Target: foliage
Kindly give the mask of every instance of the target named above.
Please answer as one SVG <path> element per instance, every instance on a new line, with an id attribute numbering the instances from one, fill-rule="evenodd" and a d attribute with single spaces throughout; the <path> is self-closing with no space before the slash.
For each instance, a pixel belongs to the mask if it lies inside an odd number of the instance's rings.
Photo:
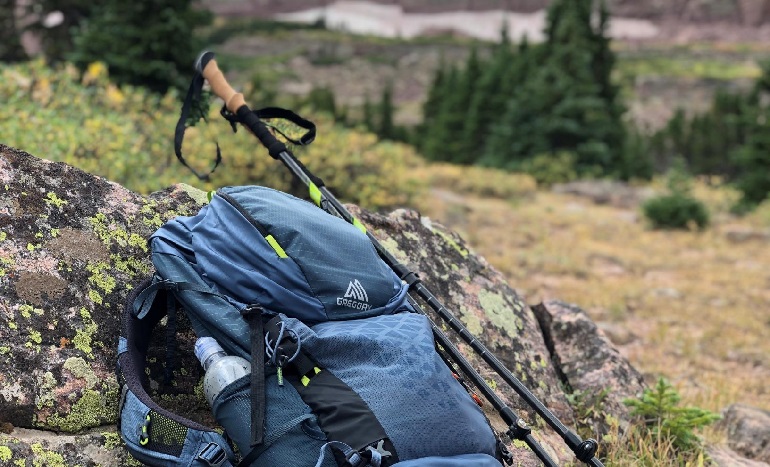
<path id="1" fill-rule="evenodd" d="M 561 151 L 555 155 L 545 154 L 541 154 L 527 160 L 521 162 L 517 169 L 530 175 L 536 180 L 538 184 L 545 186 L 572 181 L 577 179 L 578 175 L 575 169 L 576 159 L 575 154 L 564 151 Z"/>
<path id="2" fill-rule="evenodd" d="M 15 15 L 16 0 L 0 0 L 0 61 L 18 61 L 26 59 L 26 54 L 22 46 L 20 39 L 20 29 L 17 24 L 16 13 Z"/>
<path id="3" fill-rule="evenodd" d="M 744 210 L 752 209 L 767 199 L 770 192 L 770 106 L 763 104 L 770 93 L 770 61 L 762 63 L 763 74 L 756 82 L 751 99 L 757 103 L 751 116 L 746 123 L 746 135 L 745 144 L 734 152 L 733 161 L 739 169 L 736 177 L 736 186 L 742 193 L 742 198 L 739 203 L 738 210 Z"/>
<path id="4" fill-rule="evenodd" d="M 492 132 L 483 161 L 488 165 L 510 168 L 527 159 L 539 154 L 554 154 L 562 150 L 574 152 L 576 156 L 575 167 L 580 175 L 595 173 L 613 174 L 621 157 L 625 130 L 621 118 L 624 109 L 620 102 L 617 88 L 609 79 L 615 61 L 606 34 L 608 14 L 602 3 L 599 9 L 599 23 L 595 27 L 591 19 L 595 11 L 594 2 L 579 2 L 566 0 L 554 2 L 549 7 L 546 31 L 547 40 L 535 67 L 509 98 L 506 111 Z"/>
<path id="5" fill-rule="evenodd" d="M 131 86 L 117 87 L 109 81 L 106 66 L 96 63 L 88 67 L 82 78 L 74 65 L 63 65 L 51 70 L 39 60 L 0 68 L 0 131 L 4 143 L 50 160 L 64 162 L 120 183 L 132 190 L 145 193 L 162 189 L 174 183 L 186 183 L 207 191 L 226 185 L 261 184 L 285 190 L 293 187 L 287 170 L 269 156 L 246 130 L 232 134 L 229 124 L 218 117 L 218 104 L 211 105 L 207 123 L 201 123 L 187 131 L 183 148 L 184 157 L 202 173 L 213 161 L 215 150 L 214 141 L 219 140 L 224 160 L 210 182 L 201 182 L 173 159 L 173 134 L 181 105 L 181 97 L 174 90 L 162 96 Z M 314 144 L 294 151 L 310 170 L 323 179 L 343 201 L 357 203 L 369 209 L 377 209 L 405 205 L 420 194 L 421 184 L 412 176 L 412 170 L 421 164 L 421 159 L 407 146 L 396 143 L 380 143 L 374 135 L 352 131 L 332 124 L 328 117 L 309 116 L 318 124 L 319 134 Z"/>
<path id="6" fill-rule="evenodd" d="M 119 84 L 128 84 L 146 87 L 156 92 L 164 93 L 170 88 L 183 89 L 189 81 L 193 64 L 203 45 L 195 33 L 196 28 L 209 24 L 212 18 L 209 11 L 194 7 L 194 0 L 166 0 L 125 2 L 121 0 L 108 0 L 95 5 L 91 15 L 81 26 L 74 36 L 74 51 L 70 57 L 82 70 L 90 63 L 101 61 L 107 65 L 112 79 Z"/>
<path id="7" fill-rule="evenodd" d="M 655 387 L 646 389 L 639 399 L 629 399 L 624 401 L 631 409 L 631 415 L 637 419 L 640 429 L 646 430 L 655 439 L 669 439 L 675 452 L 690 452 L 700 450 L 702 446 L 702 441 L 695 431 L 708 425 L 719 419 L 719 415 L 697 407 L 680 407 L 681 395 L 663 378 L 659 378 Z"/>
<path id="8" fill-rule="evenodd" d="M 74 49 L 73 32 L 77 30 L 83 22 L 92 15 L 95 9 L 96 2 L 85 0 L 38 0 L 31 2 L 15 2 L 24 6 L 24 12 L 32 22 L 24 28 L 33 32 L 39 36 L 45 58 L 52 64 L 64 60 Z M 54 13 L 61 13 L 61 22 L 55 25 L 45 24 L 48 15 Z"/>
<path id="9" fill-rule="evenodd" d="M 530 175 L 515 173 L 509 173 L 499 170 L 480 167 L 466 167 L 445 163 L 433 163 L 421 167 L 415 172 L 415 176 L 431 187 L 438 187 L 450 190 L 455 193 L 512 200 L 528 198 L 533 197 L 537 189 L 537 182 Z"/>
<path id="10" fill-rule="evenodd" d="M 709 225 L 709 214 L 705 205 L 691 195 L 691 180 L 681 165 L 670 171 L 668 178 L 668 194 L 649 199 L 642 207 L 645 216 L 655 229 L 688 229 L 694 227 L 702 230 Z"/>
<path id="11" fill-rule="evenodd" d="M 517 170 L 528 160 L 539 158 L 531 164 L 539 169 L 544 165 L 542 158 L 569 152 L 575 155 L 574 169 L 579 176 L 605 174 L 629 178 L 640 175 L 628 173 L 639 168 L 623 158 L 625 130 L 621 117 L 624 112 L 617 85 L 610 80 L 616 57 L 609 47 L 607 32 L 609 15 L 604 2 L 561 0 L 550 3 L 548 13 L 545 44 L 534 46 L 523 40 L 514 51 L 504 30 L 500 42 L 487 52 L 489 57 L 481 59 L 475 47 L 470 53 L 464 67 L 438 70 L 424 106 L 424 121 L 420 134 L 425 136 L 419 150 L 429 159 Z"/>

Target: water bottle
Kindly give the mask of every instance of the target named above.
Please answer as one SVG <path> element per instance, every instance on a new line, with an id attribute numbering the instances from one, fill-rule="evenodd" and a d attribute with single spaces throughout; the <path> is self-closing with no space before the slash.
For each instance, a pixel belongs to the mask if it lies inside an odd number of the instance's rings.
<path id="1" fill-rule="evenodd" d="M 205 396 L 210 406 L 213 406 L 214 401 L 221 391 L 227 386 L 237 380 L 251 373 L 251 366 L 249 362 L 243 358 L 236 356 L 229 356 L 214 338 L 210 337 L 201 337 L 196 340 L 194 353 L 201 363 L 205 372 L 203 386 Z"/>

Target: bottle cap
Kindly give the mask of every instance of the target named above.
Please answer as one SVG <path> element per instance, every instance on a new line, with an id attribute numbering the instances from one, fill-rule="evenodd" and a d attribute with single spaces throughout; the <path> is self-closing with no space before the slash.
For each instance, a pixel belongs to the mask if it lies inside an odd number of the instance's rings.
<path id="1" fill-rule="evenodd" d="M 224 353 L 224 350 L 213 337 L 199 337 L 196 341 L 194 349 L 194 353 L 201 363 L 203 365 L 209 357 L 219 352 Z"/>

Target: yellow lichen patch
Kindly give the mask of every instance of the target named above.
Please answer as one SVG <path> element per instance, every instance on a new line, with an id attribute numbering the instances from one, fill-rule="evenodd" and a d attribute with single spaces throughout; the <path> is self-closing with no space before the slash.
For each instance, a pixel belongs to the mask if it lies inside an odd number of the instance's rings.
<path id="1" fill-rule="evenodd" d="M 520 318 L 515 315 L 511 306 L 509 306 L 502 293 L 492 292 L 484 289 L 478 292 L 478 297 L 479 303 L 484 311 L 486 317 L 497 327 L 504 330 L 511 337 L 518 335 L 523 325 Z"/>
<path id="2" fill-rule="evenodd" d="M 58 453 L 43 448 L 42 444 L 38 443 L 35 443 L 30 446 L 34 456 L 32 460 L 33 464 L 33 467 L 66 467 L 63 457 Z"/>
<path id="3" fill-rule="evenodd" d="M 52 205 L 60 209 L 69 202 L 59 198 L 54 192 L 48 192 L 44 200 L 47 204 Z"/>
<path id="4" fill-rule="evenodd" d="M 11 459 L 12 455 L 12 451 L 6 446 L 0 446 L 0 461 L 5 462 L 9 461 Z"/>
<path id="5" fill-rule="evenodd" d="M 96 391 L 91 389 L 85 389 L 81 397 L 74 403 L 66 416 L 61 416 L 57 412 L 47 418 L 46 425 L 60 429 L 66 432 L 77 432 L 85 428 L 87 428 L 99 426 L 107 420 L 113 420 L 115 417 L 115 408 L 114 404 L 108 401 L 117 397 L 107 394 L 103 395 Z"/>

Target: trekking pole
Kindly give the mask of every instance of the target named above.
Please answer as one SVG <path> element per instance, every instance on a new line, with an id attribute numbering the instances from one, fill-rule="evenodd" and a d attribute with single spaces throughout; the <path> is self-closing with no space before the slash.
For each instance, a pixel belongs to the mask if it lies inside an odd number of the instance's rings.
<path id="1" fill-rule="evenodd" d="M 400 263 L 382 245 L 334 196 L 324 185 L 323 181 L 311 173 L 288 149 L 285 144 L 276 138 L 254 112 L 246 105 L 244 97 L 231 87 L 218 67 L 212 52 L 205 52 L 196 60 L 195 68 L 209 83 L 213 93 L 224 101 L 226 109 L 233 113 L 236 119 L 256 136 L 273 158 L 279 160 L 300 180 L 307 185 L 311 199 L 321 208 L 348 221 L 366 234 L 382 259 L 421 298 L 500 376 L 547 422 L 561 437 L 579 460 L 593 467 L 604 467 L 595 456 L 598 446 L 597 441 L 591 438 L 584 440 L 570 430 L 549 410 L 476 338 L 469 331 L 424 285 L 416 274 Z M 452 358 L 459 357 L 458 366 L 477 375 L 473 382 L 498 411 L 505 422 L 509 424 L 508 436 L 524 441 L 547 466 L 557 466 L 532 436 L 530 427 L 504 404 L 449 340 L 431 320 L 434 334 L 439 343 L 452 354 Z M 425 312 L 418 306 L 418 311 Z"/>

